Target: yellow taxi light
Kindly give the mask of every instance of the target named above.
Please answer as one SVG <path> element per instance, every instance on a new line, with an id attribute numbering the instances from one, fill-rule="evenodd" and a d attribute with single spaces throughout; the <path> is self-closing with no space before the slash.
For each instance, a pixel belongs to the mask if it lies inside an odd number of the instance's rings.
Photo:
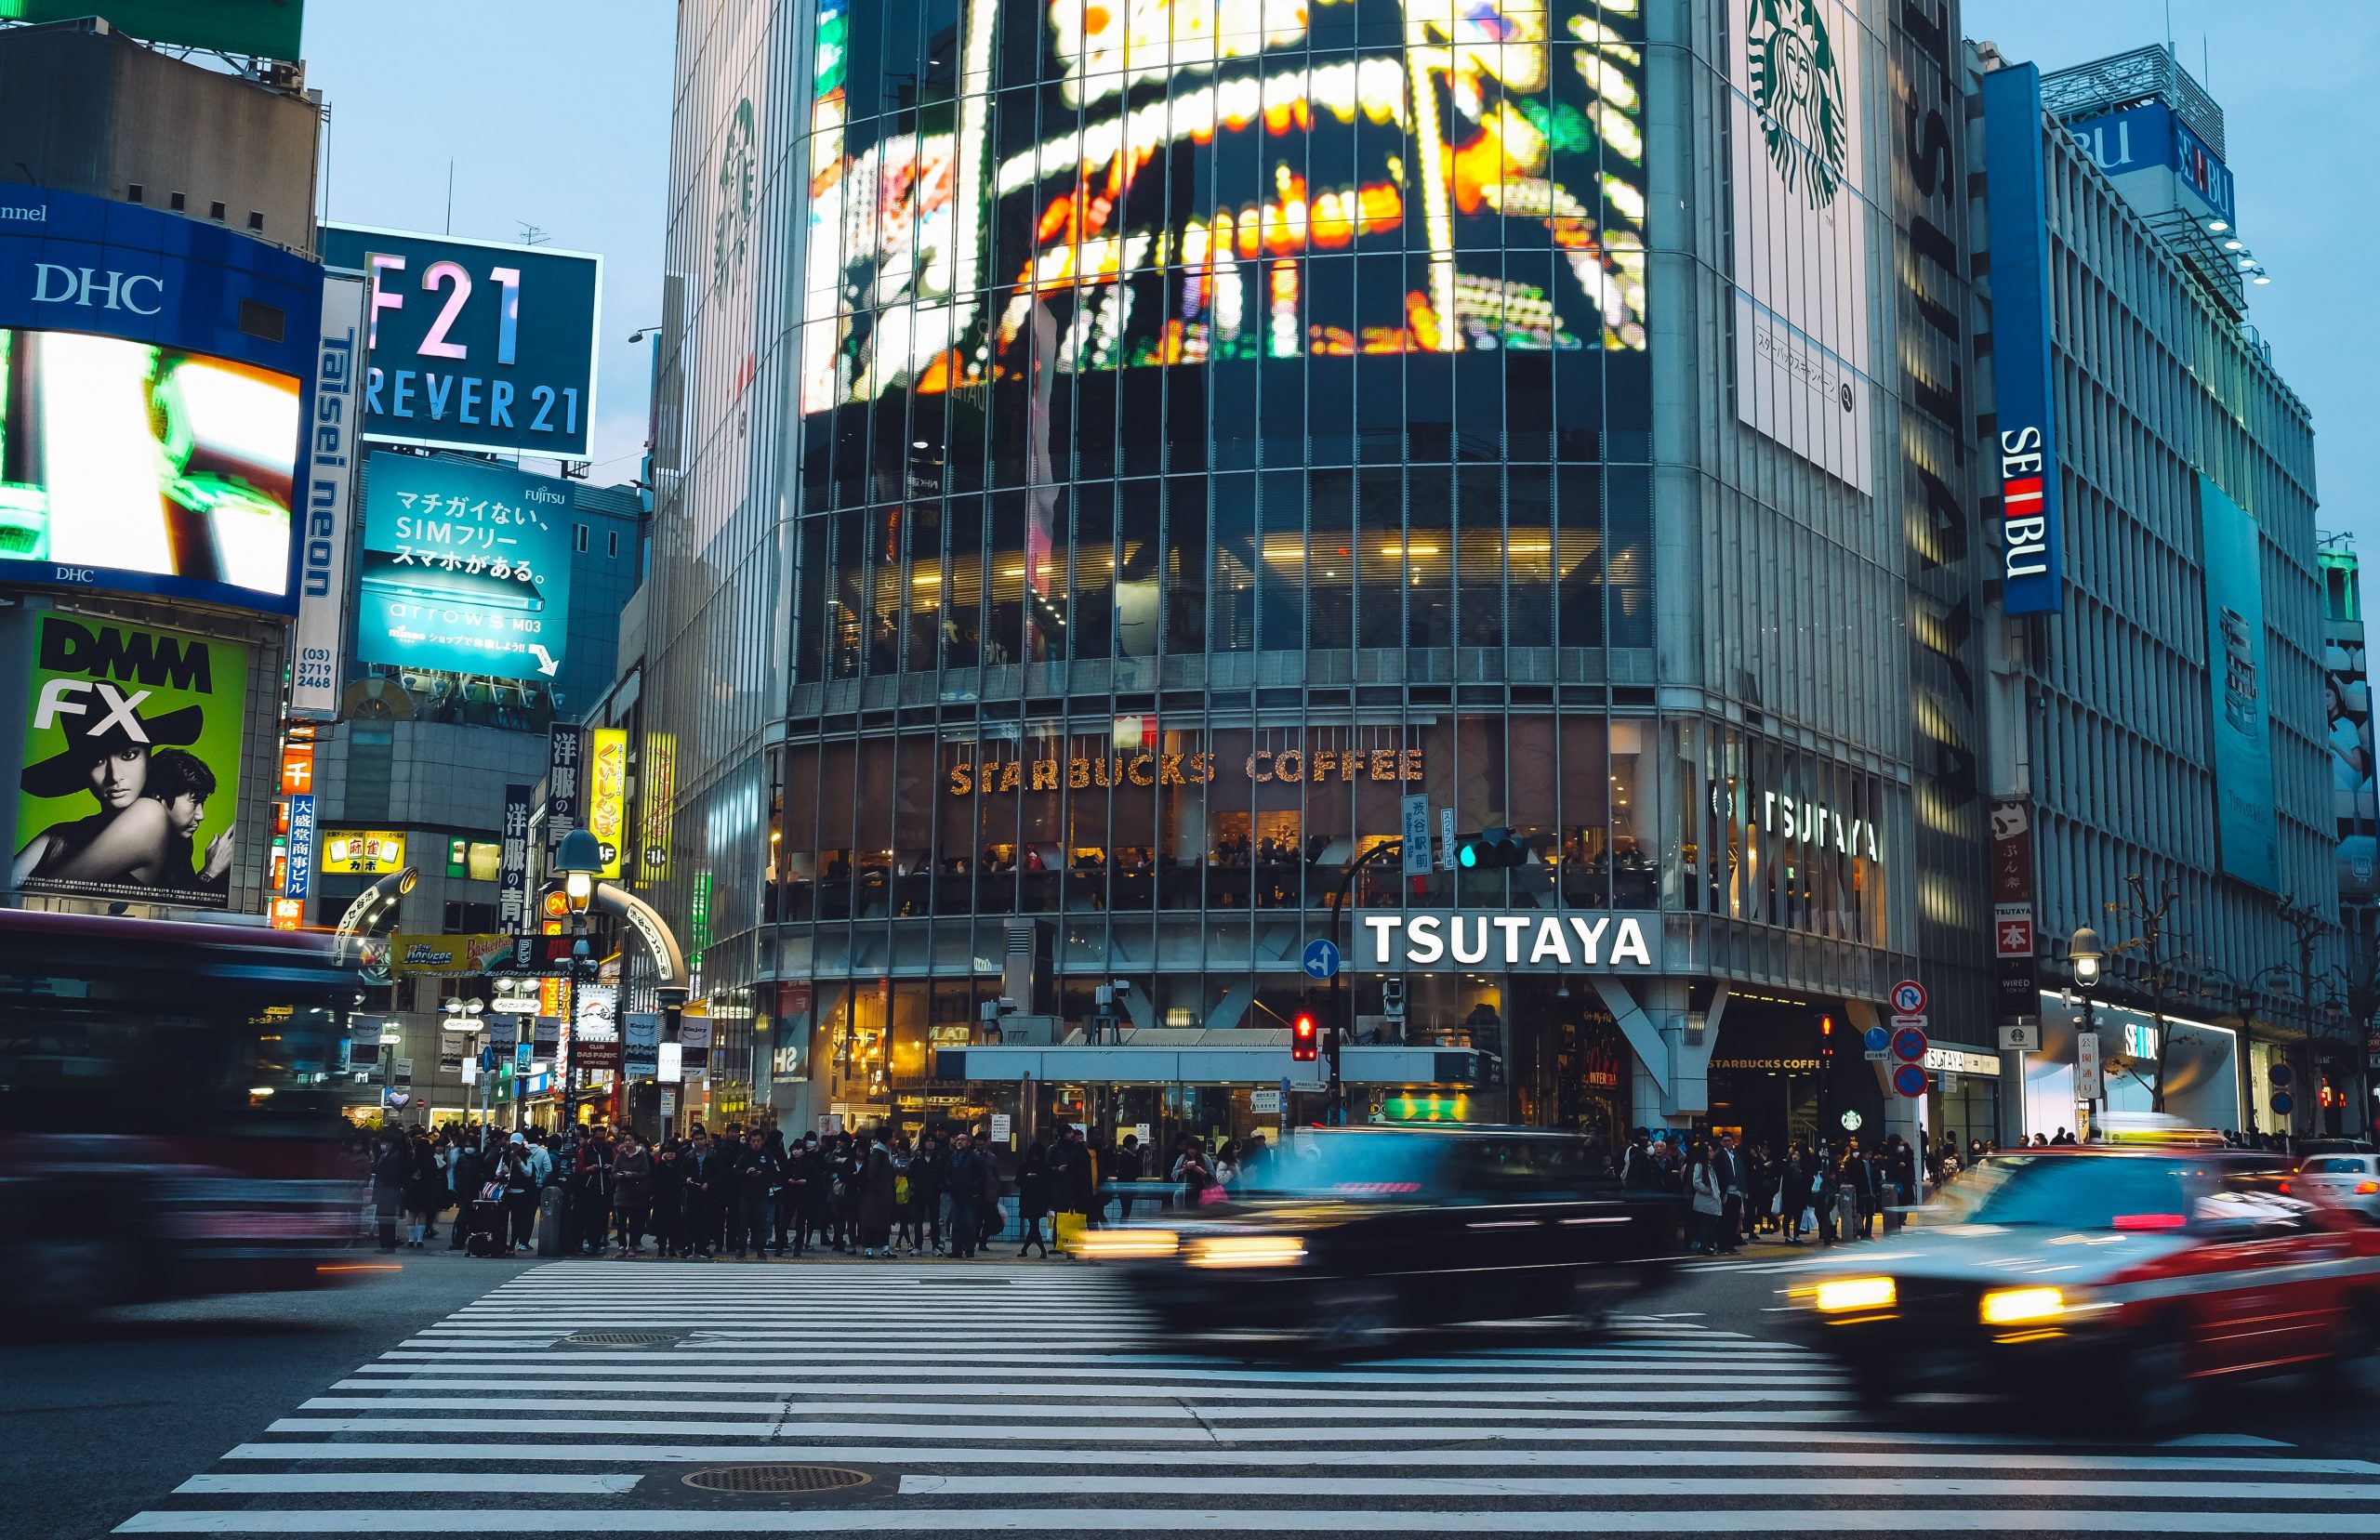
<path id="1" fill-rule="evenodd" d="M 1897 1285 L 1894 1279 L 1887 1277 L 1859 1277 L 1821 1282 L 1816 1285 L 1814 1303 L 1818 1310 L 1827 1313 L 1889 1308 L 1897 1302 Z"/>
<path id="2" fill-rule="evenodd" d="M 1075 1256 L 1088 1260 L 1119 1260 L 1170 1257 L 1177 1253 L 1180 1244 L 1178 1233 L 1169 1230 L 1127 1228 L 1111 1230 L 1086 1230 L 1074 1238 L 1071 1248 Z"/>
<path id="3" fill-rule="evenodd" d="M 1190 1243 L 1184 1260 L 1195 1267 L 1226 1269 L 1279 1267 L 1298 1264 L 1305 1256 L 1304 1243 L 1294 1235 L 1240 1235 L 1202 1237 Z"/>
<path id="4" fill-rule="evenodd" d="M 1998 1325 L 2030 1323 L 2056 1319 L 2067 1311 L 2065 1297 L 2056 1287 L 2032 1286 L 1991 1291 L 1984 1295 L 1981 1303 L 1981 1319 L 1985 1323 Z"/>

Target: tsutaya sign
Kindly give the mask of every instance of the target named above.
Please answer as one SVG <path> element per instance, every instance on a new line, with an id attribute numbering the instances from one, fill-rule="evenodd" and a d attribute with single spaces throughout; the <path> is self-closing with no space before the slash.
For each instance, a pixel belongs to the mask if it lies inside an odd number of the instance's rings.
<path id="1" fill-rule="evenodd" d="M 1352 966 L 1366 972 L 1450 971 L 1472 968 L 1523 972 L 1593 971 L 1655 972 L 1659 970 L 1660 915 L 1653 913 L 1559 912 L 1533 910 L 1515 913 L 1461 912 L 1367 912 L 1356 915 Z"/>
<path id="2" fill-rule="evenodd" d="M 1739 799 L 1747 813 L 1755 813 L 1761 830 L 1801 843 L 1831 847 L 1840 853 L 1874 861 L 1881 860 L 1874 823 L 1808 799 L 1773 791 L 1730 791 L 1727 787 L 1713 785 L 1711 799 L 1713 811 L 1725 819 L 1730 813 L 1730 798 Z"/>
<path id="3" fill-rule="evenodd" d="M 1063 785 L 1077 790 L 1096 786 L 1206 784 L 1217 779 L 1216 756 L 1208 753 L 1168 754 L 1138 753 L 1026 760 L 986 758 L 980 763 L 958 762 L 947 769 L 946 789 L 952 795 L 1020 791 L 1054 792 Z M 1250 782 L 1351 782 L 1360 778 L 1378 783 L 1421 783 L 1423 778 L 1422 750 L 1416 748 L 1315 748 L 1311 750 L 1258 751 L 1246 758 L 1242 770 Z"/>

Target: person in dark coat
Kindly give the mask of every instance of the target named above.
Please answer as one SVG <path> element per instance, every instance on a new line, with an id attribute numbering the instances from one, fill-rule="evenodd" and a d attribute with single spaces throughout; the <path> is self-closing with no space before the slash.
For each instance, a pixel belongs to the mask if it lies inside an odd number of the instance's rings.
<path id="1" fill-rule="evenodd" d="M 976 1255 L 982 1230 L 982 1191 L 987 1182 L 997 1183 L 997 1168 L 987 1152 L 978 1151 L 968 1132 L 955 1134 L 949 1174 L 951 1204 L 950 1249 L 953 1257 L 972 1257 Z"/>
<path id="2" fill-rule="evenodd" d="M 738 1259 L 747 1257 L 747 1244 L 765 1257 L 769 1240 L 769 1226 L 776 1192 L 782 1184 L 783 1170 L 768 1151 L 764 1135 L 755 1128 L 747 1138 L 744 1156 L 734 1171 L 736 1200 L 731 1232 Z"/>
<path id="3" fill-rule="evenodd" d="M 678 1142 L 673 1139 L 662 1143 L 654 1152 L 653 1185 L 654 1197 L 652 1229 L 657 1255 L 666 1257 L 676 1254 L 685 1231 L 683 1221 L 683 1182 L 682 1157 Z"/>
<path id="4" fill-rule="evenodd" d="M 416 1129 L 406 1145 L 407 1165 L 403 1204 L 406 1216 L 406 1246 L 421 1248 L 430 1218 L 443 1204 L 443 1177 L 425 1133 Z"/>
<path id="5" fill-rule="evenodd" d="M 948 1183 L 949 1153 L 944 1139 L 940 1132 L 928 1132 L 909 1167 L 912 1203 L 928 1243 L 936 1256 L 943 1253 L 948 1240 L 942 1222 L 943 1201 Z"/>
<path id="6" fill-rule="evenodd" d="M 1024 1238 L 1017 1255 L 1023 1258 L 1033 1246 L 1038 1245 L 1043 1257 L 1048 1257 L 1049 1248 L 1040 1228 L 1042 1218 L 1050 1212 L 1051 1180 L 1044 1147 L 1038 1140 L 1028 1147 L 1018 1167 L 1016 1178 L 1020 1217 L 1025 1228 Z"/>
<path id="7" fill-rule="evenodd" d="M 764 1151 L 777 1168 L 777 1185 L 772 1196 L 770 1218 L 773 1246 L 777 1256 L 782 1257 L 787 1253 L 788 1232 L 798 1201 L 794 1184 L 798 1177 L 781 1130 L 772 1127 L 766 1134 Z"/>
<path id="8" fill-rule="evenodd" d="M 397 1249 L 398 1215 L 403 1206 L 412 1163 L 408 1142 L 401 1130 L 390 1129 L 384 1132 L 372 1166 L 373 1195 L 379 1250 L 390 1254 Z"/>
<path id="9" fill-rule="evenodd" d="M 862 1257 L 890 1257 L 896 1182 L 890 1152 L 879 1133 L 870 1138 L 856 1180 L 855 1206 Z"/>
<path id="10" fill-rule="evenodd" d="M 720 1208 L 728 1194 L 724 1164 L 706 1131 L 695 1135 L 692 1152 L 681 1159 L 684 1228 L 679 1252 L 680 1256 L 711 1255 L 721 1228 Z"/>
<path id="11" fill-rule="evenodd" d="M 1144 1154 L 1137 1134 L 1126 1134 L 1115 1156 L 1112 1168 L 1115 1181 L 1119 1184 L 1135 1183 L 1143 1179 L 1144 1173 Z M 1118 1199 L 1118 1222 L 1129 1221 L 1132 1199 L 1128 1191 Z"/>
<path id="12" fill-rule="evenodd" d="M 814 1132 L 804 1137 L 801 1158 L 807 1172 L 807 1185 L 802 1194 L 801 1227 L 804 1242 L 813 1236 L 822 1247 L 831 1244 L 832 1191 L 835 1176 L 829 1148 Z"/>
<path id="13" fill-rule="evenodd" d="M 654 1158 L 632 1130 L 623 1131 L 613 1165 L 614 1205 L 617 1218 L 619 1253 L 624 1257 L 641 1253 L 644 1232 L 652 1211 Z"/>

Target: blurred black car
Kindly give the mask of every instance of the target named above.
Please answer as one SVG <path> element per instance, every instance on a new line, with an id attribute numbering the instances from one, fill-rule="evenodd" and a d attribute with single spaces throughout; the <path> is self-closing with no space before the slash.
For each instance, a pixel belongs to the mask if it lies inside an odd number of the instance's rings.
<path id="1" fill-rule="evenodd" d="M 1602 1167 L 1585 1139 L 1552 1131 L 1484 1127 L 1405 1129 L 1356 1127 L 1300 1132 L 1225 1202 L 1174 1211 L 1158 1220 L 1084 1232 L 1076 1255 L 1125 1269 L 1159 1329 L 1173 1339 L 1259 1333 L 1323 1352 L 1370 1351 L 1401 1327 L 1551 1317 L 1580 1332 L 1596 1331 L 1618 1307 L 1664 1280 L 1674 1247 L 1675 1207 L 1667 1194 L 1625 1191 Z"/>

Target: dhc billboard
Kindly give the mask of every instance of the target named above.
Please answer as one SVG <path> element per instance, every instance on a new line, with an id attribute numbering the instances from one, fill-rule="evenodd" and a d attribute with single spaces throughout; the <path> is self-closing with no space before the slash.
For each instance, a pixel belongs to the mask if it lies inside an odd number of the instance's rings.
<path id="1" fill-rule="evenodd" d="M 323 269 L 311 261 L 224 228 L 137 205 L 16 185 L 0 187 L 0 582 L 145 592 L 285 614 L 295 609 L 293 513 L 321 325 Z"/>
<path id="2" fill-rule="evenodd" d="M 2051 322 L 2047 302 L 2048 247 L 2041 76 L 2030 64 L 2003 68 L 1983 76 L 1998 466 L 2000 471 L 2003 605 L 2009 615 L 2053 613 L 2062 610 L 2061 520 Z"/>

